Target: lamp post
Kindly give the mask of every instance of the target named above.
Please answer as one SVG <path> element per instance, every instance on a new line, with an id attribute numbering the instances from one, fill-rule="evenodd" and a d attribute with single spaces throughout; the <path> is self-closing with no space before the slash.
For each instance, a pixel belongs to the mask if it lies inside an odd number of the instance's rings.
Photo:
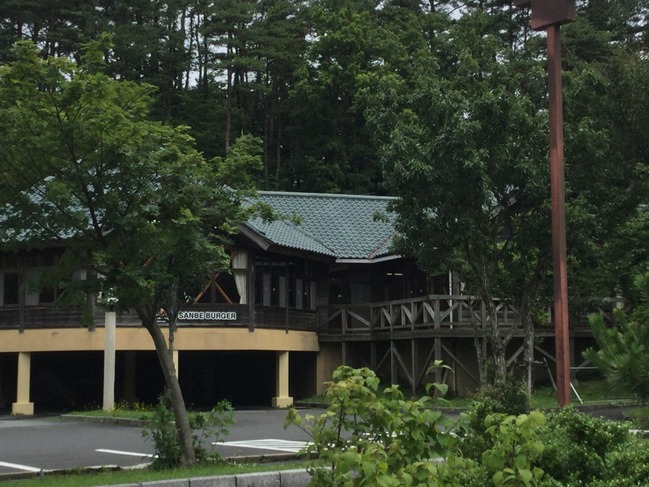
<path id="1" fill-rule="evenodd" d="M 570 365 L 566 242 L 563 126 L 560 26 L 565 23 L 572 22 L 576 19 L 575 0 L 515 0 L 515 4 L 520 7 L 530 7 L 532 11 L 532 29 L 537 30 L 547 30 L 549 93 L 550 170 L 552 221 L 552 233 L 554 292 L 555 348 L 556 355 L 557 397 L 560 407 L 570 404 Z"/>

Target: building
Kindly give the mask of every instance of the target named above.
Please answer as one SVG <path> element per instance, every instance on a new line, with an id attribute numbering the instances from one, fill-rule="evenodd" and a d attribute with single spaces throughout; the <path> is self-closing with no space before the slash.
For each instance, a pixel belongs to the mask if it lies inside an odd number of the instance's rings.
<path id="1" fill-rule="evenodd" d="M 388 382 L 399 382 L 415 390 L 431 378 L 448 383 L 458 392 L 472 389 L 478 381 L 473 338 L 487 335 L 475 326 L 482 303 L 457 293 L 451 275 L 426 276 L 412 260 L 393 254 L 390 245 L 394 236 L 393 217 L 387 209 L 390 198 L 384 197 L 272 192 L 260 192 L 258 197 L 285 218 L 268 223 L 258 219 L 242 224 L 230 250 L 232 270 L 207 277 L 203 288 L 179 315 L 179 326 L 175 336 L 174 362 L 188 407 L 210 407 L 223 398 L 237 405 L 287 406 L 297 399 L 320 393 L 335 368 L 342 363 L 371 367 Z M 44 251 L 0 254 L 0 409 L 18 414 L 100 406 L 103 386 L 104 311 L 95 306 L 90 327 L 79 309 L 55 306 L 56 288 L 31 290 L 28 283 L 44 269 L 53 265 L 61 252 L 55 248 Z M 154 402 L 164 385 L 151 338 L 133 313 L 117 315 L 115 377 L 116 402 Z M 504 305 L 499 307 L 499 324 L 514 329 L 518 320 L 515 311 Z M 428 372 L 429 364 L 440 359 L 453 366 L 453 373 Z M 520 341 L 512 341 L 512 362 L 521 354 Z M 551 330 L 538 335 L 551 336 Z"/>

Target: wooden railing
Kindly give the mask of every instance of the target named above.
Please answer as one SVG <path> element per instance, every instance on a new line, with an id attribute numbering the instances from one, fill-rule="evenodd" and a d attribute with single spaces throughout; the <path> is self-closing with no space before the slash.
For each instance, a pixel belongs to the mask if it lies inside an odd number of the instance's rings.
<path id="1" fill-rule="evenodd" d="M 0 307 L 0 329 L 22 329 L 73 328 L 84 326 L 103 327 L 105 312 L 98 307 L 91 318 L 78 307 L 27 306 L 22 309 L 15 307 Z M 249 305 L 229 304 L 231 305 L 218 305 L 218 309 L 208 305 L 194 305 L 185 310 L 195 314 L 189 314 L 178 321 L 178 327 L 250 327 L 252 318 Z M 254 306 L 254 319 L 255 327 L 264 328 L 315 331 L 316 319 L 316 311 L 290 309 L 275 307 Z M 141 326 L 140 320 L 135 312 L 119 312 L 117 318 L 118 327 Z M 164 326 L 166 322 L 162 319 L 160 323 Z"/>
<path id="2" fill-rule="evenodd" d="M 423 297 L 385 302 L 354 305 L 336 305 L 321 307 L 318 311 L 318 332 L 326 334 L 356 335 L 383 332 L 412 331 L 428 329 L 452 329 L 456 328 L 479 329 L 486 329 L 491 321 L 486 305 L 482 300 L 468 296 L 456 295 L 430 295 Z M 495 318 L 499 326 L 509 327 L 518 325 L 518 314 L 512 306 L 495 300 Z"/>

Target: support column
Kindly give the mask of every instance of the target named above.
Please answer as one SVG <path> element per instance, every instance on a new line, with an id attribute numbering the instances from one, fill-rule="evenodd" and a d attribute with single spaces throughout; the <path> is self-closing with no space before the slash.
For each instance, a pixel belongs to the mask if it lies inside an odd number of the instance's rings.
<path id="1" fill-rule="evenodd" d="M 321 344 L 319 354 L 318 352 L 316 363 L 316 392 L 319 396 L 324 393 L 326 383 L 332 380 L 332 375 L 336 368 L 342 364 L 342 357 L 341 348 L 334 344 Z"/>
<path id="2" fill-rule="evenodd" d="M 172 359 L 174 366 L 176 377 L 179 378 L 179 354 L 178 350 L 173 350 L 172 353 Z"/>
<path id="3" fill-rule="evenodd" d="M 116 339 L 116 313 L 113 311 L 107 311 L 105 314 L 104 331 L 104 360 L 103 393 L 103 410 L 109 412 L 114 410 L 115 385 Z"/>
<path id="4" fill-rule="evenodd" d="M 398 384 L 398 367 L 397 360 L 395 352 L 395 341 L 391 339 L 390 344 L 390 358 L 391 384 L 393 385 Z"/>
<path id="5" fill-rule="evenodd" d="M 277 352 L 276 383 L 276 397 L 272 397 L 272 407 L 277 408 L 285 408 L 293 405 L 293 398 L 289 396 L 289 351 L 284 352 Z"/>
<path id="6" fill-rule="evenodd" d="M 18 355 L 17 391 L 17 398 L 16 402 L 12 404 L 12 415 L 34 415 L 34 404 L 30 400 L 31 354 L 27 352 L 20 352 Z"/>
<path id="7" fill-rule="evenodd" d="M 413 397 L 417 394 L 418 380 L 418 351 L 417 342 L 415 339 L 411 339 L 411 385 Z"/>

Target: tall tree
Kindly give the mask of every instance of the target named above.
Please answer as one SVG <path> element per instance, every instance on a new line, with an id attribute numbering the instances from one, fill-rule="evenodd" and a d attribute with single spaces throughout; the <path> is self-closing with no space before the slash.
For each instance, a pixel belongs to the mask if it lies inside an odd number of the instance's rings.
<path id="1" fill-rule="evenodd" d="M 648 145 L 643 128 L 649 121 L 645 108 L 649 102 L 649 64 L 641 52 L 637 52 L 635 43 L 621 43 L 615 40 L 612 32 L 600 30 L 583 18 L 564 29 L 565 49 L 564 65 L 566 71 L 564 97 L 566 132 L 566 165 L 568 212 L 568 248 L 570 253 L 571 313 L 577 320 L 602 306 L 602 299 L 633 295 L 631 281 L 643 264 L 642 236 L 646 234 L 646 217 L 643 209 L 648 197 Z"/>
<path id="2" fill-rule="evenodd" d="M 289 95 L 296 82 L 296 73 L 304 63 L 304 56 L 307 46 L 306 36 L 307 32 L 306 11 L 303 0 L 265 0 L 258 3 L 258 14 L 252 26 L 255 49 L 254 54 L 261 60 L 262 70 L 255 76 L 255 112 L 250 114 L 253 120 L 257 120 L 255 133 L 263 134 L 265 179 L 269 185 L 276 184 L 283 174 L 284 162 L 291 135 Z"/>
<path id="3" fill-rule="evenodd" d="M 250 52 L 253 47 L 250 28 L 257 11 L 257 2 L 253 0 L 216 0 L 210 7 L 210 13 L 203 34 L 208 38 L 212 48 L 212 67 L 225 81 L 225 90 L 226 102 L 224 123 L 225 127 L 225 138 L 224 142 L 225 154 L 229 151 L 233 139 L 235 119 L 245 105 L 248 97 L 247 87 L 249 83 L 249 75 L 262 69 L 258 59 Z"/>
<path id="4" fill-rule="evenodd" d="M 311 29 L 306 63 L 298 70 L 295 84 L 289 95 L 291 136 L 289 140 L 291 147 L 290 159 L 285 161 L 285 188 L 312 191 L 376 192 L 378 188 L 379 169 L 376 163 L 375 150 L 365 123 L 362 109 L 356 97 L 358 76 L 374 71 L 383 61 L 383 32 L 378 23 L 376 6 L 379 2 L 372 0 L 328 0 L 311 3 L 308 13 Z"/>
<path id="5" fill-rule="evenodd" d="M 186 77 L 191 68 L 191 53 L 187 51 L 186 27 L 189 10 L 190 0 L 169 0 L 141 1 L 116 0 L 101 2 L 101 29 L 112 34 L 113 46 L 108 57 L 107 71 L 115 78 L 144 82 L 158 87 L 153 110 L 157 119 L 174 120 L 179 117 L 180 101 L 179 94 L 184 85 Z"/>
<path id="6" fill-rule="evenodd" d="M 539 88 L 544 85 L 542 66 L 536 65 L 531 72 L 523 72 L 515 54 L 497 35 L 487 34 L 491 19 L 482 12 L 468 14 L 439 34 L 442 39 L 432 61 L 427 54 L 417 63 L 415 75 L 404 79 L 394 74 L 381 76 L 366 89 L 371 105 L 368 115 L 382 144 L 381 158 L 389 186 L 399 198 L 393 205 L 398 214 L 397 228 L 401 236 L 401 249 L 418 258 L 423 268 L 432 271 L 451 268 L 460 270 L 468 293 L 476 293 L 487 306 L 489 341 L 496 381 L 504 381 L 506 372 L 505 349 L 512 336 L 497 323 L 495 298 L 503 298 L 519 307 L 527 336 L 527 361 L 531 361 L 532 312 L 545 281 L 549 259 L 549 219 L 544 127 L 547 120 L 539 106 L 542 101 Z M 480 344 L 476 342 L 482 382 L 487 383 L 485 361 Z"/>
<path id="7" fill-rule="evenodd" d="M 259 165 L 259 146 L 247 138 L 233 148 L 231 157 L 206 162 L 193 147 L 193 141 L 181 127 L 177 129 L 148 120 L 152 90 L 148 85 L 112 80 L 102 73 L 104 56 L 96 42 L 89 48 L 80 67 L 66 59 L 40 60 L 34 44 L 20 43 L 16 52 L 17 60 L 0 70 L 0 127 L 4 135 L 0 185 L 0 201 L 3 217 L 0 223 L 0 241 L 18 246 L 58 244 L 67 248 L 65 262 L 80 268 L 90 268 L 105 279 L 98 281 L 118 299 L 118 308 L 135 310 L 152 338 L 171 397 L 182 454 L 180 462 L 188 465 L 195 461 L 190 425 L 171 355 L 175 324 L 184 293 L 207 274 L 228 264 L 223 244 L 247 212 L 240 205 L 250 186 L 249 174 Z M 167 313 L 170 334 L 166 340 L 157 317 L 161 308 Z"/>
<path id="8" fill-rule="evenodd" d="M 21 40 L 32 40 L 39 48 L 42 57 L 61 56 L 72 56 L 78 54 L 79 45 L 95 37 L 99 33 L 100 15 L 96 8 L 97 4 L 96 0 L 89 1 L 75 0 L 63 2 L 56 0 L 5 0 L 0 5 L 0 62 L 4 62 L 11 58 L 11 50 L 14 42 Z"/>

